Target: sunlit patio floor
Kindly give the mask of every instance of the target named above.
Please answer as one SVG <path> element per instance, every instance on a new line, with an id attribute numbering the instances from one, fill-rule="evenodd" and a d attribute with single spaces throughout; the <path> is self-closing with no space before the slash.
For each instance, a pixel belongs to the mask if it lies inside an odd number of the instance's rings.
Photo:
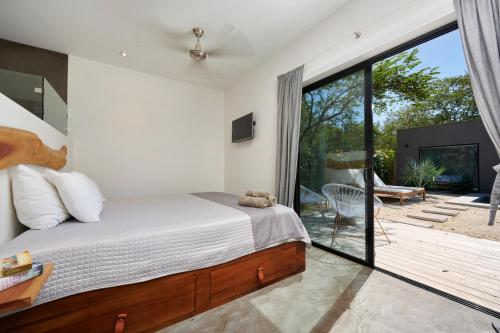
<path id="1" fill-rule="evenodd" d="M 375 228 L 375 262 L 376 266 L 427 285 L 472 302 L 500 312 L 500 246 L 500 242 L 475 238 L 450 232 L 385 221 L 381 221 L 382 225 L 390 239 L 391 243 L 389 244 L 376 223 Z M 323 245 L 332 247 L 355 256 L 364 258 L 364 221 L 352 221 L 344 224 L 338 229 L 335 239 L 332 245 L 333 217 L 328 215 L 324 217 L 319 215 L 301 216 L 312 240 Z"/>
<path id="2" fill-rule="evenodd" d="M 375 265 L 382 268 L 472 302 L 500 312 L 500 242 L 475 238 L 454 233 L 383 221 L 382 224 L 391 241 L 390 245 L 381 234 L 376 234 Z"/>

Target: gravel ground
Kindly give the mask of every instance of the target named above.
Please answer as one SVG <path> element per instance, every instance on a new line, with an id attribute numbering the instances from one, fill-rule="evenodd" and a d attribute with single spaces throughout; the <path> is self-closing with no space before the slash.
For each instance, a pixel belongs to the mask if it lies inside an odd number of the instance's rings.
<path id="1" fill-rule="evenodd" d="M 500 211 L 498 212 L 494 226 L 487 226 L 489 213 L 489 209 L 483 208 L 467 207 L 468 211 L 460 211 L 457 217 L 449 217 L 447 222 L 441 223 L 430 222 L 434 224 L 434 229 L 447 231 L 472 237 L 491 240 L 500 242 Z M 402 218 L 409 219 L 405 216 L 410 213 L 417 213 L 426 208 L 434 208 L 433 205 L 438 204 L 445 204 L 446 201 L 453 199 L 456 195 L 430 193 L 427 196 L 427 200 L 423 201 L 418 198 L 413 198 L 407 201 L 404 206 L 400 206 L 399 201 L 388 198 L 382 198 L 384 206 L 380 211 L 378 217 L 382 219 L 387 218 Z"/>

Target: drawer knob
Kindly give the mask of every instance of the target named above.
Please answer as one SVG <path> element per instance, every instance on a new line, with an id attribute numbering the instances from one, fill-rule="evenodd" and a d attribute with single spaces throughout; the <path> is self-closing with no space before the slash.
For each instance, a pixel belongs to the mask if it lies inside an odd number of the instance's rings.
<path id="1" fill-rule="evenodd" d="M 123 333 L 125 329 L 125 321 L 127 317 L 127 314 L 123 313 L 122 314 L 118 314 L 117 318 L 115 322 L 114 331 L 114 333 Z"/>
<path id="2" fill-rule="evenodd" d="M 264 269 L 263 267 L 258 267 L 257 272 L 258 277 L 259 281 L 259 282 L 263 282 L 265 278 Z"/>

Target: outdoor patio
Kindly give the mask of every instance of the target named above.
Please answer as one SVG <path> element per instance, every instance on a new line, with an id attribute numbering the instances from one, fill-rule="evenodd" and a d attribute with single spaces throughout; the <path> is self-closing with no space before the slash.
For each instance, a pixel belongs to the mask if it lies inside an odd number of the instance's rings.
<path id="1" fill-rule="evenodd" d="M 391 241 L 391 245 L 380 235 L 376 236 L 375 262 L 376 266 L 451 294 L 500 312 L 500 286 L 498 282 L 500 278 L 500 242 L 474 238 L 449 232 L 390 222 L 381 222 Z"/>
<path id="2" fill-rule="evenodd" d="M 481 239 L 487 239 L 500 242 L 500 211 L 496 217 L 496 221 L 493 227 L 487 225 L 489 213 L 488 204 L 480 204 L 485 208 L 451 204 L 450 202 L 464 201 L 459 199 L 463 196 L 442 192 L 429 192 L 425 201 L 418 198 L 410 198 L 402 207 L 397 199 L 383 198 L 384 205 L 378 215 L 379 219 L 384 220 L 401 221 L 425 226 L 429 226 L 437 230 L 447 231 Z M 425 213 L 424 210 L 431 210 L 442 211 L 444 210 L 436 207 L 443 207 L 444 206 L 457 209 L 466 209 L 457 211 L 457 216 L 442 216 L 448 219 L 441 223 L 437 222 L 423 221 L 410 218 L 407 215 L 424 215 L 428 216 L 434 214 Z"/>
<path id="3" fill-rule="evenodd" d="M 450 201 L 454 196 L 438 193 L 431 193 L 425 202 L 416 198 L 408 201 L 404 206 L 400 206 L 397 200 L 384 199 L 384 206 L 378 214 L 382 225 L 390 240 L 390 245 L 375 222 L 375 265 L 379 267 L 483 306 L 500 311 L 500 242 L 500 214 L 497 215 L 496 225 L 492 228 L 486 225 L 488 210 L 484 208 L 471 207 L 442 223 L 414 220 L 416 225 L 394 222 L 389 220 L 413 221 L 405 216 L 409 213 L 417 213 L 421 210 Z M 344 220 L 337 230 L 332 245 L 332 236 L 334 221 L 333 212 L 322 213 L 312 212 L 302 214 L 301 218 L 313 241 L 364 259 L 365 247 L 364 235 L 365 231 L 365 223 L 363 218 Z"/>

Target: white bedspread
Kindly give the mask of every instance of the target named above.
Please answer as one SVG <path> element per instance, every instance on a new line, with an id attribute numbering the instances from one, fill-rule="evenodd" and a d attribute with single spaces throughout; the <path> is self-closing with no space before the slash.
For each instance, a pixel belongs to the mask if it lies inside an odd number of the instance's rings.
<path id="1" fill-rule="evenodd" d="M 107 200 L 101 217 L 102 221 L 97 223 L 66 222 L 52 229 L 46 230 L 28 230 L 0 248 L 0 255 L 5 257 L 23 250 L 30 250 L 35 260 L 52 261 L 55 265 L 54 271 L 37 299 L 36 305 L 74 294 L 92 290 L 144 281 L 171 274 L 208 267 L 232 260 L 255 251 L 250 216 L 241 211 L 189 194 L 182 194 L 153 199 L 115 200 Z M 309 243 L 306 229 L 303 240 Z"/>

